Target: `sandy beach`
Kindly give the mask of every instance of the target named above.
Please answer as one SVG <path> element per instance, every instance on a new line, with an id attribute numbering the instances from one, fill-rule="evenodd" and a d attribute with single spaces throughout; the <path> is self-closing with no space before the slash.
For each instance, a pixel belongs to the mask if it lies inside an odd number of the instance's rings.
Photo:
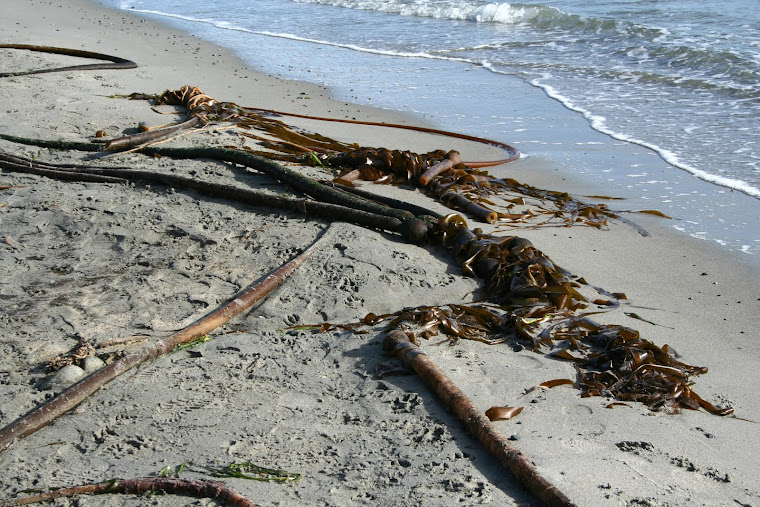
<path id="1" fill-rule="evenodd" d="M 299 474 L 303 479 L 282 484 L 225 477 L 223 481 L 259 505 L 537 505 L 537 501 L 496 462 L 414 374 L 382 375 L 401 364 L 382 353 L 382 325 L 360 335 L 338 329 L 323 333 L 285 328 L 299 325 L 356 323 L 369 313 L 386 314 L 406 307 L 472 301 L 480 285 L 439 248 L 409 244 L 396 234 L 253 207 L 161 185 L 68 182 L 2 170 L 0 180 L 0 428 L 12 423 L 57 392 L 45 364 L 85 340 L 95 344 L 131 337 L 162 338 L 198 319 L 309 246 L 324 232 L 318 251 L 265 301 L 210 335 L 212 340 L 150 362 L 114 380 L 68 414 L 0 452 L 0 502 L 37 490 L 148 476 L 186 464 L 182 477 L 208 479 L 208 470 L 241 461 Z M 557 264 L 601 288 L 627 294 L 625 305 L 597 317 L 600 322 L 630 326 L 657 345 L 670 345 L 685 363 L 708 367 L 710 372 L 694 377 L 694 392 L 716 405 L 734 407 L 736 416 L 719 417 L 703 410 L 669 414 L 636 402 L 612 407 L 605 397 L 585 397 L 569 386 L 527 391 L 546 380 L 575 377 L 573 364 L 512 346 L 465 341 L 451 347 L 435 337 L 420 346 L 479 407 L 523 406 L 521 415 L 495 424 L 534 463 L 542 475 L 578 505 L 760 505 L 760 436 L 757 356 L 760 352 L 760 263 L 670 230 L 658 216 L 631 217 L 652 234 L 645 237 L 623 222 L 611 221 L 607 231 L 586 227 L 509 230 L 527 238 Z M 99 130 L 116 137 L 144 122 L 155 126 L 179 119 L 177 113 L 161 117 L 146 101 L 108 98 L 135 92 L 154 94 L 186 85 L 197 86 L 213 98 L 248 106 L 310 115 L 420 125 L 418 118 L 333 100 L 328 89 L 267 76 L 249 68 L 230 53 L 181 32 L 86 1 L 5 0 L 0 6 L 0 43 L 44 45 L 98 51 L 137 62 L 137 69 L 75 71 L 0 78 L 0 134 L 88 143 Z M 424 152 L 437 148 L 460 151 L 467 161 L 499 158 L 498 148 L 416 132 L 286 119 L 290 123 L 347 142 Z M 293 190 L 260 174 L 220 162 L 180 160 L 127 153 L 100 163 L 192 176 L 211 181 L 289 193 Z M 513 178 L 536 186 L 586 195 L 605 194 L 581 180 L 556 180 L 551 164 L 533 156 L 507 165 Z M 98 495 L 55 500 L 55 505 L 216 505 L 211 500 L 169 495 Z M 0 73 L 84 63 L 66 56 L 0 49 Z M 92 163 L 84 152 L 51 150 L 0 140 L 0 152 L 52 163 Z M 222 130 L 199 132 L 171 142 L 179 146 L 222 146 L 235 142 L 232 134 Z M 367 184 L 362 187 L 445 212 L 444 207 L 409 189 Z M 126 345 L 107 350 L 117 356 Z M 318 168 L 302 169 L 318 177 Z"/>

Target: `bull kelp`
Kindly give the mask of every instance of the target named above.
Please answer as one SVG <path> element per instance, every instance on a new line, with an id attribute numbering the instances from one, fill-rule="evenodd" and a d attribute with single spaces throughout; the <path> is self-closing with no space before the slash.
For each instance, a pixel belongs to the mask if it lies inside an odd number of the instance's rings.
<path id="1" fill-rule="evenodd" d="M 684 409 L 704 409 L 716 415 L 728 415 L 734 412 L 731 407 L 719 408 L 701 398 L 692 389 L 691 377 L 708 372 L 706 367 L 693 366 L 677 360 L 671 348 L 666 345 L 661 347 L 641 337 L 638 331 L 623 325 L 601 325 L 592 320 L 590 306 L 616 307 L 626 296 L 621 293 L 610 293 L 597 288 L 591 288 L 602 293 L 603 298 L 591 300 L 579 291 L 587 282 L 554 264 L 548 256 L 533 246 L 529 240 L 515 236 L 501 237 L 470 231 L 462 218 L 452 214 L 439 222 L 437 231 L 443 244 L 449 248 L 466 274 L 482 278 L 487 301 L 473 304 L 455 304 L 406 308 L 396 313 L 382 316 L 368 315 L 363 322 L 367 324 L 386 322 L 386 332 L 402 330 L 413 344 L 441 333 L 454 343 L 462 339 L 473 340 L 493 345 L 513 341 L 525 342 L 531 350 L 573 362 L 577 371 L 577 380 L 550 381 L 541 387 L 572 384 L 582 391 L 582 396 L 605 396 L 627 401 L 639 401 L 654 409 L 677 413 Z"/>
<path id="2" fill-rule="evenodd" d="M 182 105 L 188 112 L 183 122 L 116 139 L 95 138 L 106 151 L 138 150 L 148 155 L 181 158 L 207 158 L 238 164 L 261 171 L 311 197 L 296 206 L 307 210 L 307 203 L 334 203 L 361 214 L 361 220 L 346 212 L 320 214 L 326 220 L 350 220 L 363 226 L 401 234 L 408 241 L 446 247 L 466 274 L 481 279 L 485 296 L 478 304 L 456 304 L 408 308 L 387 316 L 368 315 L 364 323 L 387 321 L 388 330 L 403 330 L 412 342 L 441 333 L 454 341 L 470 339 L 493 345 L 514 340 L 524 340 L 532 350 L 573 362 L 579 374 L 572 383 L 586 396 L 604 395 L 627 401 L 641 401 L 650 407 L 676 413 L 683 409 L 703 409 L 718 415 L 731 414 L 732 408 L 718 408 L 693 393 L 691 378 L 708 370 L 678 361 L 668 346 L 660 347 L 641 337 L 637 331 L 623 325 L 601 325 L 590 319 L 592 305 L 615 309 L 626 296 L 591 287 L 585 281 L 559 266 L 526 239 L 515 235 L 500 236 L 469 228 L 464 217 L 455 213 L 444 216 L 407 203 L 379 198 L 353 187 L 357 179 L 417 185 L 445 204 L 488 222 L 529 223 L 534 226 L 579 224 L 601 228 L 608 218 L 621 218 L 603 205 L 587 205 L 565 193 L 538 189 L 511 180 L 495 178 L 479 168 L 516 159 L 516 150 L 502 144 L 508 156 L 500 161 L 467 163 L 455 151 L 437 150 L 422 155 L 406 151 L 361 147 L 297 129 L 271 116 L 276 112 L 242 107 L 233 103 L 216 101 L 196 88 L 187 87 L 157 95 L 132 94 L 131 99 L 151 99 L 157 104 Z M 166 148 L 149 145 L 198 129 L 221 124 L 232 126 L 247 138 L 255 138 L 264 149 L 230 147 Z M 105 175 L 109 171 L 57 166 L 28 161 L 8 161 L 5 167 L 14 170 L 39 169 L 45 175 L 70 179 L 93 177 L 93 172 Z M 315 165 L 334 171 L 335 181 L 317 181 L 276 163 L 272 159 Z M 240 201 L 245 193 L 231 188 L 214 190 L 213 195 Z M 197 191 L 213 185 L 172 176 L 171 184 L 186 184 Z M 150 174 L 110 170 L 113 177 L 150 179 Z M 530 198 L 543 203 L 534 210 L 515 212 L 509 206 L 524 206 Z M 80 143 L 36 142 L 61 149 L 84 149 Z M 590 288 L 601 295 L 594 300 L 581 293 Z M 276 206 L 272 199 L 257 202 L 257 206 Z M 506 210 L 497 211 L 496 197 L 500 198 Z M 501 144 L 482 139 L 455 135 L 480 142 Z M 508 192 L 520 194 L 509 198 Z"/>
<path id="3" fill-rule="evenodd" d="M 95 139 L 105 144 L 105 149 L 114 151 L 134 148 L 161 141 L 202 126 L 225 124 L 241 129 L 240 135 L 256 142 L 261 148 L 246 146 L 242 148 L 269 159 L 321 167 L 333 171 L 334 183 L 351 187 L 357 180 L 394 184 L 413 184 L 451 209 L 464 212 L 482 221 L 510 226 L 566 226 L 581 225 L 599 228 L 607 227 L 607 219 L 617 219 L 632 225 L 645 235 L 645 231 L 608 208 L 606 204 L 590 204 L 577 199 L 564 192 L 541 189 L 507 178 L 496 178 L 482 168 L 510 162 L 519 158 L 519 152 L 510 145 L 492 140 L 422 127 L 348 120 L 340 120 L 243 107 L 231 102 L 220 102 L 206 95 L 197 87 L 185 86 L 177 90 L 168 90 L 159 95 L 136 93 L 126 96 L 131 99 L 152 100 L 154 104 L 182 106 L 187 110 L 187 119 L 180 124 L 150 129 L 141 133 L 110 140 Z M 464 162 L 457 151 L 435 150 L 421 155 L 410 151 L 360 146 L 336 140 L 289 125 L 275 118 L 284 115 L 319 120 L 415 130 L 496 146 L 504 151 L 504 158 L 490 161 Z"/>

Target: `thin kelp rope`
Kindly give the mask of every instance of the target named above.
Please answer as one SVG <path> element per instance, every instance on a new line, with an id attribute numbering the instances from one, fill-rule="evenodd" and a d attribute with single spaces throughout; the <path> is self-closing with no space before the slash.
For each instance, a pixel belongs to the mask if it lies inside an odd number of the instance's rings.
<path id="1" fill-rule="evenodd" d="M 54 54 L 90 59 L 105 60 L 112 63 L 100 63 L 80 65 L 25 71 L 0 73 L 0 77 L 11 77 L 56 72 L 82 70 L 115 69 L 128 69 L 137 68 L 137 64 L 130 60 L 106 54 L 75 49 L 47 46 L 20 44 L 0 44 L 0 49 L 15 49 Z"/>
<path id="2" fill-rule="evenodd" d="M 472 168 L 477 168 L 490 167 L 508 163 L 518 159 L 521 152 L 512 146 L 502 142 L 459 133 L 418 126 L 388 123 L 321 117 L 265 109 L 242 107 L 241 109 L 248 112 L 259 113 L 267 113 L 313 120 L 329 122 L 346 123 L 353 124 L 401 129 L 434 134 L 466 140 L 488 145 L 502 149 L 510 154 L 510 156 L 502 159 L 487 161 L 476 162 L 468 161 L 462 162 L 466 165 Z"/>
<path id="3" fill-rule="evenodd" d="M 274 115 L 295 117 L 318 121 L 344 123 L 409 130 L 467 140 L 496 147 L 508 152 L 509 156 L 498 160 L 475 162 L 467 162 L 457 161 L 473 168 L 488 167 L 507 163 L 518 159 L 520 155 L 519 151 L 510 145 L 499 141 L 453 132 L 418 126 L 322 117 L 265 109 L 239 106 L 233 103 L 217 101 L 205 94 L 198 87 L 184 86 L 177 90 L 168 90 L 159 96 L 135 93 L 126 97 L 132 99 L 152 99 L 157 104 L 183 105 L 188 111 L 188 119 L 197 118 L 205 125 L 214 117 L 217 122 L 221 119 L 228 120 L 244 118 L 246 114 L 261 118 L 265 115 Z M 134 146 L 143 141 L 137 137 L 143 134 L 147 137 L 163 138 L 174 134 L 178 126 L 161 128 L 142 134 L 130 135 L 108 141 L 95 141 L 106 143 L 105 150 L 119 150 L 129 146 Z M 308 149 L 301 146 L 294 146 L 302 151 L 314 151 L 312 147 Z M 262 140 L 258 136 L 248 136 Z M 274 120 L 288 128 L 284 123 Z"/>

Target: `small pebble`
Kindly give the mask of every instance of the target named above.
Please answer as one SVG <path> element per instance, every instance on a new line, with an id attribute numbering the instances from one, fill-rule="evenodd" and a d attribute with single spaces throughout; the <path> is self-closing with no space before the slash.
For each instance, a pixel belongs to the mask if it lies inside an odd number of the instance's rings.
<path id="1" fill-rule="evenodd" d="M 99 358 L 95 356 L 85 358 L 82 362 L 82 367 L 85 373 L 89 374 L 102 368 L 105 366 L 105 362 Z"/>
<path id="2" fill-rule="evenodd" d="M 68 365 L 59 370 L 51 376 L 48 383 L 48 387 L 54 390 L 61 390 L 71 386 L 86 375 L 83 369 L 74 365 Z"/>

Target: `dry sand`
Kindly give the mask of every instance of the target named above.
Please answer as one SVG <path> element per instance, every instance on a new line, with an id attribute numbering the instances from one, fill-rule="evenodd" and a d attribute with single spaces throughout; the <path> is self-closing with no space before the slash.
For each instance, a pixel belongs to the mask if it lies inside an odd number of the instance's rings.
<path id="1" fill-rule="evenodd" d="M 102 480 L 156 475 L 162 467 L 194 463 L 186 477 L 205 477 L 200 469 L 245 461 L 302 474 L 300 483 L 278 484 L 229 479 L 225 481 L 261 505 L 443 505 L 462 504 L 529 505 L 534 501 L 512 480 L 413 375 L 378 377 L 378 367 L 395 363 L 382 354 L 379 328 L 365 335 L 281 331 L 294 324 L 354 322 L 369 312 L 383 313 L 409 306 L 463 301 L 479 285 L 435 249 L 408 245 L 395 236 L 334 222 L 320 251 L 266 302 L 229 324 L 205 344 L 156 360 L 106 386 L 71 413 L 0 453 L 0 498 L 15 497 L 28 488 L 46 489 Z M 1 172 L 0 206 L 0 427 L 10 423 L 52 395 L 43 363 L 86 339 L 96 342 L 139 334 L 163 337 L 200 316 L 308 246 L 328 224 L 261 210 L 161 187 L 71 183 Z M 524 393 L 541 381 L 573 375 L 573 366 L 526 351 L 471 342 L 452 347 L 427 343 L 422 346 L 484 410 L 495 404 L 525 406 L 518 418 L 498 425 L 555 485 L 579 505 L 760 505 L 760 440 L 757 423 L 696 412 L 670 415 L 637 405 L 606 410 L 607 399 L 583 398 L 571 387 Z M 257 74 L 225 51 L 153 23 L 82 1 L 4 0 L 0 6 L 0 41 L 88 49 L 136 60 L 139 69 L 56 73 L 0 79 L 0 132 L 33 137 L 86 141 L 99 129 L 116 135 L 141 121 L 165 123 L 145 102 L 110 99 L 105 95 L 161 91 L 191 83 L 216 98 L 250 106 L 383 121 L 415 121 L 396 114 L 332 101 L 327 90 Z M 607 231 L 575 228 L 524 231 L 524 235 L 559 264 L 596 285 L 627 293 L 631 305 L 602 318 L 639 329 L 648 340 L 673 346 L 688 363 L 709 366 L 709 374 L 697 378 L 695 389 L 705 399 L 735 407 L 737 416 L 754 421 L 760 417 L 760 398 L 757 394 L 760 310 L 757 266 L 693 239 L 676 236 L 647 218 L 653 236 L 645 238 L 618 222 Z M 153 160 L 134 154 L 117 157 L 112 163 L 284 190 L 260 175 L 239 173 L 220 163 Z M 426 151 L 432 147 L 459 148 L 471 159 L 494 155 L 472 145 L 429 136 L 331 126 L 328 133 L 365 144 Z M 60 505 L 211 505 L 211 501 L 168 496 L 110 496 L 55 502 Z M 0 49 L 0 71 L 72 63 L 65 57 Z M 56 152 L 0 141 L 0 150 L 46 161 L 83 161 L 84 154 Z M 531 158 L 513 163 L 515 173 L 535 184 L 557 187 L 550 168 Z M 189 136 L 184 143 L 223 144 L 231 139 L 223 133 Z M 661 327 L 626 318 L 622 311 L 634 311 Z M 382 189 L 405 198 L 403 190 Z"/>

